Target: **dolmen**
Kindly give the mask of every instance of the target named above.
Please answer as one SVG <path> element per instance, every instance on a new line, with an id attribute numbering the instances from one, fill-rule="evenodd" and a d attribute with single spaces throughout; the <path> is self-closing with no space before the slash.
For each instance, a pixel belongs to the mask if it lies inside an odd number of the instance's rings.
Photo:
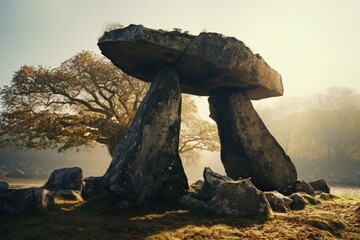
<path id="1" fill-rule="evenodd" d="M 168 200 L 173 201 L 185 194 L 188 188 L 188 184 L 178 152 L 181 116 L 181 92 L 202 96 L 209 96 L 211 117 L 217 123 L 221 146 L 221 160 L 228 177 L 234 180 L 249 179 L 257 189 L 269 191 L 282 191 L 293 185 L 297 178 L 297 173 L 292 161 L 267 129 L 249 100 L 258 100 L 283 95 L 283 88 L 281 75 L 269 66 L 259 54 L 253 54 L 245 44 L 233 37 L 226 37 L 220 34 L 203 32 L 196 36 L 176 31 L 167 31 L 150 29 L 139 25 L 130 25 L 127 27 L 106 32 L 97 42 L 101 52 L 116 66 L 124 72 L 141 80 L 151 82 L 150 89 L 140 106 L 125 137 L 119 145 L 118 150 L 103 178 L 105 187 L 116 194 L 140 205 L 148 201 Z"/>

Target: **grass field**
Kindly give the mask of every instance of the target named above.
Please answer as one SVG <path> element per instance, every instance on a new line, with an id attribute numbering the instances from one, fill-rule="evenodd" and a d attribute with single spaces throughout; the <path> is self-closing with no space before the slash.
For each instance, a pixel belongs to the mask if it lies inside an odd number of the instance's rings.
<path id="1" fill-rule="evenodd" d="M 330 201 L 323 201 L 320 205 L 310 206 L 300 211 L 292 211 L 286 214 L 275 214 L 267 220 L 263 219 L 239 217 L 221 217 L 200 211 L 190 211 L 174 206 L 154 206 L 150 209 L 137 209 L 126 212 L 113 212 L 111 207 L 116 203 L 117 198 L 105 194 L 83 203 L 60 202 L 52 211 L 40 212 L 28 215 L 18 216 L 0 216 L 0 239 L 55 239 L 98 239 L 210 239 L 349 239 L 360 239 L 360 198 L 340 198 Z"/>

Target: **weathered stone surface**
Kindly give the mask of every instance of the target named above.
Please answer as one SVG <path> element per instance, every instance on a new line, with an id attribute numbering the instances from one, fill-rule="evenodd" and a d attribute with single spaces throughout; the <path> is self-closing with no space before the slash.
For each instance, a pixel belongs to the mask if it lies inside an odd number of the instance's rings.
<path id="1" fill-rule="evenodd" d="M 321 180 L 311 181 L 313 182 L 308 182 L 309 185 L 316 191 L 318 191 L 326 193 L 330 193 L 330 188 L 326 181 L 323 179 L 319 179 Z"/>
<path id="2" fill-rule="evenodd" d="M 166 67 L 159 71 L 151 85 L 150 89 L 140 106 L 125 137 L 120 145 L 117 153 L 104 176 L 105 187 L 117 194 L 139 204 L 149 200 L 157 200 L 162 199 L 171 200 L 176 200 L 186 193 L 188 186 L 187 181 L 178 152 L 180 125 L 181 100 L 178 74 L 172 67 Z"/>
<path id="3" fill-rule="evenodd" d="M 293 191 L 294 193 L 298 192 L 302 192 L 308 194 L 312 196 L 315 196 L 315 192 L 313 188 L 306 182 L 303 180 L 297 180 L 293 185 Z"/>
<path id="4" fill-rule="evenodd" d="M 227 182 L 219 184 L 219 185 L 214 196 L 210 202 L 209 207 L 215 214 L 223 215 L 222 214 L 241 216 L 250 215 L 268 216 L 272 211 L 269 203 L 266 198 L 264 193 L 259 190 L 254 186 L 250 180 L 246 179 L 244 180 Z"/>
<path id="5" fill-rule="evenodd" d="M 211 117 L 217 123 L 221 146 L 221 159 L 226 171 L 227 175 L 233 179 L 246 178 L 250 177 L 255 186 L 260 189 L 269 191 L 274 190 L 280 191 L 288 187 L 293 185 L 297 178 L 297 173 L 295 167 L 282 148 L 268 130 L 253 107 L 250 101 L 246 95 L 239 93 L 235 93 L 231 91 L 224 90 L 214 92 L 209 98 Z"/>
<path id="6" fill-rule="evenodd" d="M 200 193 L 199 198 L 205 201 L 208 201 L 212 199 L 216 191 L 217 186 L 221 183 L 228 182 L 228 181 L 232 181 L 234 180 L 226 176 L 224 176 L 212 171 L 210 168 L 206 167 L 204 169 L 203 175 L 204 179 L 204 183 L 202 186 Z"/>
<path id="7" fill-rule="evenodd" d="M 319 196 L 320 199 L 328 201 L 328 200 L 332 200 L 332 199 L 336 198 L 336 196 L 332 194 L 328 193 L 321 192 Z"/>
<path id="8" fill-rule="evenodd" d="M 67 189 L 57 189 L 59 190 L 55 190 L 51 191 L 53 197 L 55 201 L 67 200 L 72 201 L 81 202 L 83 201 L 83 197 L 81 195 L 80 191 Z"/>
<path id="9" fill-rule="evenodd" d="M 291 198 L 292 202 L 290 205 L 290 208 L 293 210 L 300 210 L 304 209 L 307 203 L 305 199 L 300 195 L 302 194 L 296 193 L 293 194 L 289 196 Z"/>
<path id="10" fill-rule="evenodd" d="M 190 189 L 191 193 L 195 195 L 199 195 L 203 186 L 204 182 L 205 181 L 199 180 L 197 180 L 197 181 L 190 185 Z"/>
<path id="11" fill-rule="evenodd" d="M 190 196 L 186 195 L 184 196 L 183 196 L 179 199 L 179 203 L 183 206 L 187 208 L 193 209 L 197 209 L 206 210 L 208 209 L 208 204 L 205 202 Z"/>
<path id="12" fill-rule="evenodd" d="M 9 183 L 5 181 L 0 181 L 0 194 L 2 192 L 6 192 L 9 188 Z"/>
<path id="13" fill-rule="evenodd" d="M 314 205 L 318 204 L 321 202 L 313 196 L 309 195 L 310 194 L 303 193 L 299 192 L 301 193 L 294 193 L 296 194 L 300 194 L 309 204 Z"/>
<path id="14" fill-rule="evenodd" d="M 13 190 L 6 194 L 0 194 L 0 213 L 13 214 L 27 213 L 31 212 L 50 208 L 54 206 L 54 201 L 50 191 L 46 189 L 40 188 L 31 188 L 27 189 Z"/>
<path id="15" fill-rule="evenodd" d="M 129 25 L 128 27 L 107 32 L 100 38 L 98 44 L 103 54 L 107 57 L 118 67 L 126 73 L 145 81 L 152 82 L 157 72 L 165 65 L 172 65 L 180 72 L 180 81 L 182 92 L 200 95 L 209 95 L 213 91 L 220 88 L 230 88 L 239 91 L 246 92 L 250 99 L 259 99 L 283 95 L 283 89 L 281 76 L 274 70 L 257 54 L 253 54 L 249 48 L 242 42 L 233 37 L 226 37 L 220 34 L 202 32 L 199 36 L 195 36 L 176 32 L 167 32 L 159 30 L 148 29 L 140 25 Z"/>
<path id="16" fill-rule="evenodd" d="M 319 198 L 323 200 L 327 201 L 331 200 L 335 198 L 339 198 L 333 194 L 329 193 L 326 193 L 322 192 L 321 194 L 320 192 Z"/>
<path id="17" fill-rule="evenodd" d="M 292 201 L 289 197 L 285 196 L 280 193 L 276 191 L 273 191 L 269 192 L 264 192 L 265 195 L 267 199 L 270 204 L 273 211 L 278 212 L 287 212 L 288 209 Z"/>
<path id="18" fill-rule="evenodd" d="M 84 179 L 85 184 L 83 188 L 81 193 L 82 197 L 86 200 L 95 196 L 103 193 L 108 191 L 105 188 L 103 178 L 101 177 L 88 177 Z"/>
<path id="19" fill-rule="evenodd" d="M 290 208 L 293 210 L 300 210 L 304 208 L 308 204 L 315 205 L 321 202 L 312 196 L 302 192 L 297 192 L 299 193 L 294 193 L 289 196 L 289 197 L 292 201 L 291 205 L 290 203 Z"/>
<path id="20" fill-rule="evenodd" d="M 45 183 L 44 188 L 52 190 L 62 189 L 66 189 L 75 190 L 81 191 L 82 187 L 82 183 L 83 175 L 82 169 L 78 167 L 74 167 L 72 168 L 66 168 L 58 169 L 52 172 L 47 182 Z"/>

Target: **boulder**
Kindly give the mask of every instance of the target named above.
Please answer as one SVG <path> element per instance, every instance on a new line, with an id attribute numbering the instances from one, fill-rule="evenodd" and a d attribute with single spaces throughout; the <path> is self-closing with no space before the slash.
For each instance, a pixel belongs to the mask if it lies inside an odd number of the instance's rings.
<path id="1" fill-rule="evenodd" d="M 326 193 L 330 193 L 330 188 L 326 181 L 323 179 L 319 179 L 321 180 L 312 181 L 308 183 L 315 191 Z"/>
<path id="2" fill-rule="evenodd" d="M 295 210 L 299 210 L 304 209 L 307 204 L 315 205 L 321 202 L 314 197 L 305 193 L 301 192 L 297 192 L 290 195 L 289 197 L 292 201 L 292 203 L 290 205 L 290 209 Z"/>
<path id="3" fill-rule="evenodd" d="M 302 192 L 312 196 L 315 196 L 315 192 L 313 188 L 306 182 L 303 180 L 297 180 L 293 185 L 292 190 L 294 193 L 298 192 Z"/>
<path id="4" fill-rule="evenodd" d="M 287 212 L 289 207 L 292 202 L 292 200 L 288 197 L 276 191 L 272 191 L 270 192 L 264 192 L 265 195 L 267 199 L 270 204 L 273 211 L 278 212 Z"/>
<path id="5" fill-rule="evenodd" d="M 244 216 L 249 215 L 256 215 L 265 217 L 272 213 L 270 205 L 266 198 L 264 193 L 259 190 L 254 186 L 250 180 L 246 179 L 247 180 L 234 181 L 221 183 L 218 187 L 214 196 L 211 200 L 209 204 L 210 210 L 216 214 L 221 215 L 225 214 L 226 215 Z"/>
<path id="6" fill-rule="evenodd" d="M 129 25 L 128 27 L 107 32 L 99 39 L 98 45 L 104 55 L 125 73 L 145 81 L 152 82 L 156 74 L 163 66 L 171 65 L 179 71 L 181 92 L 199 95 L 210 95 L 214 90 L 228 88 L 238 91 L 245 92 L 250 99 L 259 99 L 283 95 L 283 88 L 281 76 L 267 64 L 259 54 L 253 54 L 249 48 L 242 42 L 233 37 L 226 37 L 220 34 L 203 32 L 196 36 L 176 31 L 170 32 L 146 28 L 140 25 Z"/>
<path id="7" fill-rule="evenodd" d="M 48 180 L 43 187 L 47 189 L 53 190 L 64 189 L 76 190 L 81 191 L 82 187 L 83 172 L 81 168 L 77 167 L 72 167 L 74 168 L 66 168 L 58 169 L 52 172 Z"/>
<path id="8" fill-rule="evenodd" d="M 302 193 L 301 192 L 296 194 L 300 194 L 300 196 L 302 196 L 307 202 L 308 203 L 312 205 L 316 205 L 320 203 L 320 201 L 313 196 L 309 195 L 310 194 Z"/>
<path id="9" fill-rule="evenodd" d="M 85 201 L 86 200 L 95 196 L 103 193 L 106 192 L 104 184 L 103 179 L 102 177 L 88 177 L 84 179 L 84 181 L 85 183 L 81 193 L 81 194 Z"/>
<path id="10" fill-rule="evenodd" d="M 45 210 L 54 207 L 54 200 L 49 190 L 41 188 L 31 188 L 27 189 L 12 190 L 10 193 L 0 195 L 0 213 L 11 214 L 19 214 L 32 212 L 41 210 Z"/>
<path id="11" fill-rule="evenodd" d="M 7 192 L 9 188 L 9 183 L 5 181 L 0 181 L 0 193 L 5 192 Z"/>
<path id="12" fill-rule="evenodd" d="M 204 182 L 201 189 L 199 196 L 201 200 L 207 201 L 211 200 L 214 195 L 216 191 L 217 186 L 221 183 L 228 182 L 228 181 L 232 181 L 234 180 L 226 176 L 224 176 L 212 171 L 209 167 L 205 167 L 203 172 Z"/>
<path id="13" fill-rule="evenodd" d="M 336 198 L 336 196 L 332 194 L 328 193 L 321 192 L 319 196 L 320 199 L 328 201 L 328 200 L 332 200 L 332 199 Z"/>
<path id="14" fill-rule="evenodd" d="M 204 182 L 205 181 L 199 180 L 197 180 L 197 181 L 190 185 L 190 189 L 195 195 L 199 195 L 203 186 Z"/>
<path id="15" fill-rule="evenodd" d="M 183 196 L 179 199 L 179 203 L 183 206 L 187 208 L 193 209 L 206 210 L 208 209 L 208 204 L 205 202 L 190 196 L 186 195 L 184 196 Z"/>
<path id="16" fill-rule="evenodd" d="M 159 71 L 151 85 L 147 94 L 141 103 L 138 109 L 127 133 L 119 146 L 118 152 L 112 161 L 104 176 L 104 183 L 106 188 L 122 197 L 138 204 L 141 204 L 147 201 L 157 201 L 162 200 L 175 201 L 187 192 L 188 186 L 187 180 L 178 151 L 180 127 L 181 99 L 179 84 L 179 77 L 177 71 L 173 68 L 169 67 L 165 67 Z"/>
<path id="17" fill-rule="evenodd" d="M 248 97 L 244 94 L 226 90 L 221 90 L 213 92 L 209 99 L 210 107 L 210 116 L 217 123 L 219 136 L 221 144 L 221 160 L 228 176 L 234 179 L 245 178 L 251 178 L 251 180 L 257 188 L 266 191 L 276 190 L 280 192 L 293 184 L 297 178 L 297 173 L 294 165 L 289 157 L 268 130 L 253 107 L 251 102 Z"/>
<path id="18" fill-rule="evenodd" d="M 295 210 L 300 210 L 304 209 L 307 203 L 305 199 L 306 198 L 303 198 L 301 194 L 297 193 L 293 193 L 295 194 L 290 195 L 290 200 L 291 198 L 292 202 L 290 205 L 290 209 Z"/>
<path id="19" fill-rule="evenodd" d="M 67 189 L 57 189 L 59 190 L 55 190 L 51 191 L 53 197 L 55 202 L 58 201 L 71 201 L 82 202 L 83 200 L 80 191 Z"/>

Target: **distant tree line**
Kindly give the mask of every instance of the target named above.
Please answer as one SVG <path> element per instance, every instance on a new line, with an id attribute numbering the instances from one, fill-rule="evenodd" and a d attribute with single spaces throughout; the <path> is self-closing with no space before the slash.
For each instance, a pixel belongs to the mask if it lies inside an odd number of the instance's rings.
<path id="1" fill-rule="evenodd" d="M 298 98 L 282 99 L 272 107 L 262 108 L 258 110 L 266 125 L 286 151 L 292 158 L 299 159 L 313 160 L 324 159 L 329 163 L 343 162 L 349 160 L 356 161 L 360 161 L 360 92 L 354 89 L 334 87 L 323 92 L 307 98 Z"/>

